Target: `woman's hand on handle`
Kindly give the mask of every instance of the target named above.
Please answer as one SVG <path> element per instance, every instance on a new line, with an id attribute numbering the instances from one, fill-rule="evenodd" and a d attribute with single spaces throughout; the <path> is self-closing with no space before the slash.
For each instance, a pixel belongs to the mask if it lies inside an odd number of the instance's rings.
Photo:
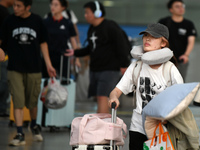
<path id="1" fill-rule="evenodd" d="M 109 107 L 112 108 L 112 104 L 114 101 L 116 105 L 115 108 L 116 109 L 119 107 L 120 103 L 118 99 L 110 99 L 108 103 Z"/>
<path id="2" fill-rule="evenodd" d="M 109 99 L 108 104 L 111 109 L 111 105 L 114 101 L 116 104 L 115 110 L 116 109 L 119 107 L 120 103 L 118 98 L 119 98 L 122 93 L 122 91 L 116 87 L 110 94 L 110 95 Z"/>

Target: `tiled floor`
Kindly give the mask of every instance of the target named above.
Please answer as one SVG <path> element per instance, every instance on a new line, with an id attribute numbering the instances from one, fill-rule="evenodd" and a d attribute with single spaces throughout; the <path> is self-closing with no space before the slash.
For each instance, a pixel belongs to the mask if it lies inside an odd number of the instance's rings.
<path id="1" fill-rule="evenodd" d="M 7 117 L 7 119 L 3 118 L 0 118 L 0 150 L 70 150 L 72 146 L 69 146 L 70 134 L 70 129 L 66 128 L 61 128 L 59 129 L 55 132 L 50 132 L 49 128 L 42 128 L 42 134 L 44 138 L 44 141 L 39 143 L 35 142 L 32 141 L 32 136 L 30 131 L 26 127 L 24 130 L 26 137 L 26 142 L 27 144 L 25 146 L 13 147 L 8 146 L 9 141 L 15 136 L 16 132 L 15 127 L 8 127 L 9 121 Z M 190 57 L 190 65 L 188 73 L 188 77 L 186 78 L 186 82 L 191 82 L 200 81 L 200 75 L 199 66 L 200 62 L 199 58 L 200 54 L 200 43 L 196 43 L 193 51 Z M 118 116 L 123 119 L 129 129 L 129 126 L 132 112 L 132 108 L 130 106 L 131 102 L 131 98 L 126 97 L 128 96 L 123 96 L 121 99 L 121 106 L 118 110 Z M 75 109 L 75 116 L 81 116 L 85 113 L 91 113 L 95 112 L 96 108 L 96 104 L 94 102 L 90 101 L 91 102 L 76 102 Z M 200 129 L 200 110 L 198 107 L 191 105 L 190 107 L 193 113 L 199 127 Z M 125 146 L 121 149 L 125 150 L 128 150 L 128 136 L 125 141 Z"/>

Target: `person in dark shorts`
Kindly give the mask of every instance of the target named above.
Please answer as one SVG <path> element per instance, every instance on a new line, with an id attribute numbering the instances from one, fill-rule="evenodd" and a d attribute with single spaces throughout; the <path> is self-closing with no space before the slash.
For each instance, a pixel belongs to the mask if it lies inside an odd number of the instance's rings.
<path id="1" fill-rule="evenodd" d="M 108 102 L 108 98 L 109 94 L 119 80 L 120 78 L 120 70 L 122 74 L 123 74 L 130 63 L 129 54 L 127 49 L 129 48 L 127 44 L 123 35 L 122 29 L 119 27 L 117 23 L 111 20 L 104 19 L 105 14 L 105 10 L 103 6 L 100 2 L 96 1 L 92 1 L 84 4 L 85 13 L 85 17 L 86 21 L 90 24 L 87 35 L 87 39 L 88 45 L 84 48 L 77 50 L 68 50 L 66 54 L 68 56 L 74 55 L 78 57 L 87 56 L 85 55 L 90 55 L 90 82 L 88 95 L 89 97 L 94 96 L 97 98 L 98 108 L 97 113 L 109 113 L 109 108 L 107 104 Z"/>

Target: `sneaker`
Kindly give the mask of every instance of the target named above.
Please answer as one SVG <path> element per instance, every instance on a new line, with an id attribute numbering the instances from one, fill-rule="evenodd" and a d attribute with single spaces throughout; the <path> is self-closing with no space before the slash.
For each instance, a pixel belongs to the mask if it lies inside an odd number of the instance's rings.
<path id="1" fill-rule="evenodd" d="M 16 146 L 25 145 L 26 144 L 25 139 L 25 135 L 20 133 L 19 132 L 9 144 L 11 146 Z"/>
<path id="2" fill-rule="evenodd" d="M 40 132 L 41 132 L 41 130 L 39 126 L 37 125 L 35 126 L 31 129 L 31 130 L 33 134 L 33 140 L 35 141 L 39 141 L 37 142 L 43 141 L 43 138 Z"/>

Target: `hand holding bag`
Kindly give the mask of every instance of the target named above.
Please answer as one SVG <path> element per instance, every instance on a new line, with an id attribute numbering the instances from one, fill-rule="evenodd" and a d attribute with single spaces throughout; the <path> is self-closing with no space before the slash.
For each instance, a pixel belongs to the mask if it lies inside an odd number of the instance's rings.
<path id="1" fill-rule="evenodd" d="M 155 129 L 153 138 L 145 142 L 144 141 L 143 150 L 175 150 L 172 143 L 168 132 L 166 131 L 165 133 L 163 127 L 161 122 L 160 122 Z M 159 134 L 157 135 L 156 136 L 156 131 L 159 131 Z"/>

